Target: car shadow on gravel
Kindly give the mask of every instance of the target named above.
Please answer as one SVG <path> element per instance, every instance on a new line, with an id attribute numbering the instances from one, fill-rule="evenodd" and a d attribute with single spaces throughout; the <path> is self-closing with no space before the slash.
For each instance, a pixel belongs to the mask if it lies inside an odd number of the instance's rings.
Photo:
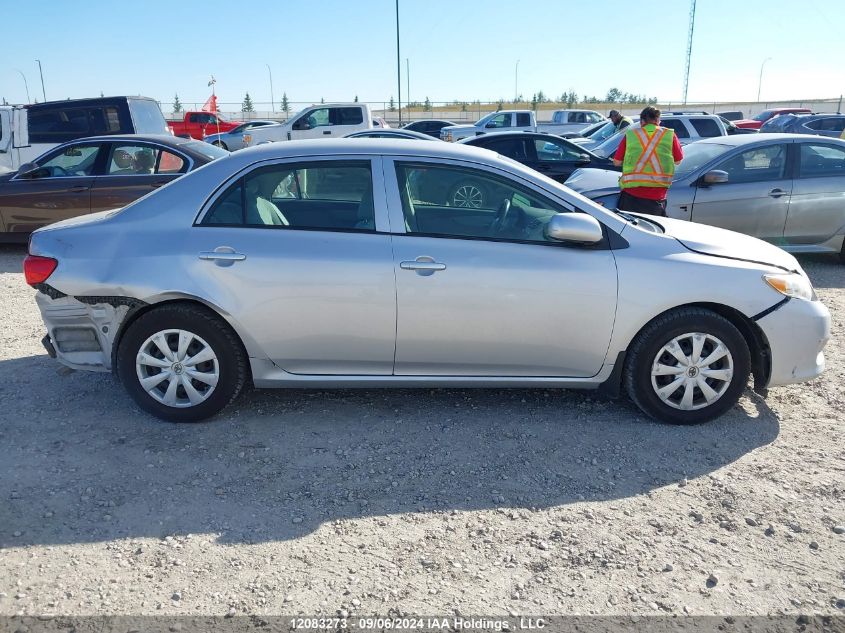
<path id="1" fill-rule="evenodd" d="M 590 393 L 552 390 L 296 390 L 249 392 L 221 415 L 207 423 L 180 425 L 161 422 L 137 410 L 112 376 L 62 370 L 44 355 L 0 361 L 0 478 L 4 482 L 0 507 L 0 547 L 97 542 L 131 538 L 206 533 L 225 543 L 251 543 L 295 539 L 337 519 L 377 518 L 371 529 L 394 514 L 440 511 L 563 509 L 574 503 L 628 498 L 706 475 L 775 440 L 780 421 L 762 399 L 749 392 L 733 410 L 715 422 L 693 427 L 671 427 L 645 419 L 629 402 L 604 400 Z"/>

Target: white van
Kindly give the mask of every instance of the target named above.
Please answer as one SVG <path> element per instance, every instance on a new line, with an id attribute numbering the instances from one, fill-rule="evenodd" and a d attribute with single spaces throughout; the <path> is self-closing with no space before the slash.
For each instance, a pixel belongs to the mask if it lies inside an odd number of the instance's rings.
<path id="1" fill-rule="evenodd" d="M 244 135 L 244 146 L 252 146 L 263 142 L 293 140 L 312 138 L 333 138 L 342 137 L 352 132 L 374 128 L 373 119 L 368 105 L 359 103 L 316 104 L 304 109 L 279 126 L 269 126 L 250 129 Z"/>
<path id="2" fill-rule="evenodd" d="M 60 144 L 84 137 L 117 134 L 171 134 L 158 103 L 151 98 L 123 96 L 68 100 L 40 103 L 24 106 L 0 106 L 0 171 L 16 171 L 21 164 L 30 162 L 48 150 Z"/>

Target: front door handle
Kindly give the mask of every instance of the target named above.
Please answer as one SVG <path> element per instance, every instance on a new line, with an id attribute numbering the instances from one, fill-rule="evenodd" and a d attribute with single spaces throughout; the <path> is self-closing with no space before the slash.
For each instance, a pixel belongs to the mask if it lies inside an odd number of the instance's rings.
<path id="1" fill-rule="evenodd" d="M 231 266 L 238 261 L 242 261 L 246 259 L 246 255 L 241 253 L 236 252 L 230 247 L 219 247 L 213 251 L 205 251 L 199 253 L 199 260 L 213 261 L 217 266 L 226 267 Z"/>
<path id="2" fill-rule="evenodd" d="M 771 190 L 768 195 L 771 197 L 778 198 L 784 195 L 788 195 L 788 192 L 779 188 L 774 188 L 776 189 Z"/>
<path id="3" fill-rule="evenodd" d="M 446 264 L 437 262 L 432 258 L 428 256 L 421 256 L 412 261 L 404 261 L 400 262 L 400 268 L 404 270 L 410 270 L 415 271 L 418 275 L 429 276 L 438 271 L 442 271 L 447 268 Z"/>
<path id="4" fill-rule="evenodd" d="M 90 188 L 87 186 L 74 186 L 69 189 L 70 192 L 74 192 L 75 193 L 87 191 Z"/>

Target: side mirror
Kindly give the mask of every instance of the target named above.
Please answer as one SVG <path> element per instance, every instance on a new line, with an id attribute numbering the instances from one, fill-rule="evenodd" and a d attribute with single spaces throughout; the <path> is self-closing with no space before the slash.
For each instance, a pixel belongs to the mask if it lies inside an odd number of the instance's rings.
<path id="1" fill-rule="evenodd" d="M 21 165 L 18 170 L 18 176 L 22 178 L 31 178 L 36 176 L 35 172 L 39 169 L 35 163 L 31 162 L 28 162 Z"/>
<path id="2" fill-rule="evenodd" d="M 591 161 L 591 157 L 589 155 L 585 154 L 581 154 L 580 156 L 579 154 L 578 162 L 581 163 L 588 163 Z"/>
<path id="3" fill-rule="evenodd" d="M 728 173 L 722 170 L 712 170 L 703 175 L 702 182 L 707 185 L 726 183 L 729 181 L 729 177 Z"/>
<path id="4" fill-rule="evenodd" d="M 573 242 L 585 244 L 594 244 L 603 240 L 603 233 L 601 225 L 596 219 L 585 213 L 559 213 L 552 217 L 546 229 L 547 236 L 552 239 L 564 242 Z"/>

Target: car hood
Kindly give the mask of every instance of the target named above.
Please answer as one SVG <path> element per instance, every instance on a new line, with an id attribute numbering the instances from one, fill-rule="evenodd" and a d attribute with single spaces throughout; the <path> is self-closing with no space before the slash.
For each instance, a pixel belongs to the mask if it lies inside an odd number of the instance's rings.
<path id="1" fill-rule="evenodd" d="M 750 236 L 725 229 L 683 220 L 660 217 L 661 218 L 645 217 L 651 221 L 655 221 L 663 227 L 666 235 L 674 238 L 690 251 L 720 257 L 774 266 L 792 272 L 800 272 L 801 268 L 795 257 L 774 245 Z"/>
<path id="2" fill-rule="evenodd" d="M 575 171 L 564 184 L 571 189 L 589 198 L 596 198 L 607 194 L 618 193 L 620 172 L 611 170 L 592 168 L 583 168 Z"/>
<path id="3" fill-rule="evenodd" d="M 462 130 L 473 130 L 477 129 L 475 125 L 471 124 L 464 124 L 466 125 L 461 125 L 445 126 L 441 128 L 441 132 L 446 132 Z"/>

